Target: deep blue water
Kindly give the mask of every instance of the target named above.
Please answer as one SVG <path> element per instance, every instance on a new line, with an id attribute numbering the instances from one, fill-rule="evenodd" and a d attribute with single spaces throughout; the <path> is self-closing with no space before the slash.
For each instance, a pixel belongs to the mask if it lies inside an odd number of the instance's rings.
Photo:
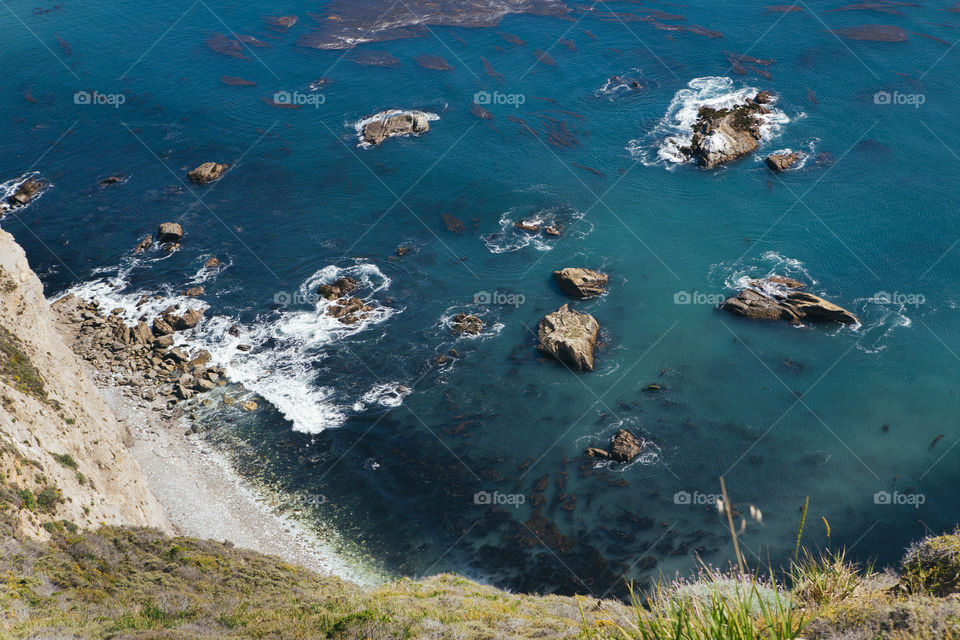
<path id="1" fill-rule="evenodd" d="M 598 15 L 602 11 L 650 13 L 633 3 L 598 4 L 596 15 L 507 15 L 497 28 L 432 27 L 418 37 L 327 51 L 298 46 L 326 4 L 289 0 L 278 5 L 210 3 L 63 3 L 46 11 L 15 2 L 3 13 L 0 182 L 34 171 L 53 184 L 37 202 L 4 218 L 53 296 L 72 287 L 127 306 L 144 292 L 168 296 L 202 280 L 209 321 L 188 339 L 211 349 L 238 382 L 269 400 L 256 415 L 221 407 L 201 415 L 209 437 L 234 453 L 240 469 L 290 496 L 323 495 L 309 515 L 349 553 L 389 574 L 417 575 L 451 569 L 515 589 L 622 594 L 624 581 L 695 569 L 694 553 L 717 565 L 733 557 L 725 527 L 712 504 L 676 504 L 678 491 L 708 503 L 722 476 L 741 512 L 751 503 L 763 511 L 763 524 L 750 521 L 741 541 L 753 561 L 775 562 L 792 552 L 802 504 L 810 496 L 805 542 L 849 547 L 854 557 L 894 563 L 905 545 L 928 532 L 952 529 L 958 518 L 958 294 L 960 221 L 955 214 L 956 126 L 959 21 L 944 2 L 878 11 L 836 11 L 842 2 L 799 3 L 800 12 L 774 13 L 758 2 L 650 5 L 723 34 L 717 38 Z M 712 172 L 656 158 L 671 132 L 667 116 L 692 103 L 699 86 L 703 96 L 752 95 L 752 88 L 775 91 L 778 123 L 757 156 Z M 565 265 L 601 268 L 612 276 L 608 295 L 573 305 L 596 316 L 604 332 L 596 372 L 577 374 L 539 357 L 535 347 L 536 322 L 567 301 L 550 276 Z M 860 315 L 859 329 L 748 322 L 715 310 L 710 303 L 743 278 L 771 273 L 801 278 L 816 292 Z M 323 314 L 324 302 L 286 299 L 346 273 L 361 277 L 362 295 L 379 306 L 369 322 L 347 330 Z M 418 109 L 440 116 L 422 137 L 391 139 L 375 149 L 358 149 L 354 122 L 392 107 Z M 657 443 L 649 456 L 624 468 L 597 466 L 581 457 L 585 446 L 603 443 L 622 425 Z M 179 252 L 132 257 L 134 245 L 165 220 L 180 220 L 187 233 Z M 844 39 L 832 30 L 868 23 L 904 28 L 905 42 Z M 810 155 L 800 168 L 775 177 L 762 164 L 764 152 L 790 148 Z M 190 185 L 185 172 L 208 159 L 232 164 L 228 175 L 209 188 Z M 242 59 L 215 52 L 205 40 L 229 33 L 253 35 L 268 46 L 239 48 Z M 482 314 L 486 328 L 479 338 L 454 337 L 444 323 L 459 311 Z M 511 223 L 534 216 L 563 226 L 563 235 L 530 240 Z M 762 75 L 734 73 L 725 50 L 776 61 Z M 470 113 L 477 91 L 523 97 L 523 105 L 487 104 L 492 120 Z M 264 102 L 283 90 L 321 104 L 286 110 Z M 474 495 L 483 492 L 523 496 L 523 505 L 477 506 Z M 123 96 L 123 105 L 75 104 L 77 90 Z M 395 56 L 399 67 L 367 66 L 353 60 L 370 50 Z M 286 33 L 267 29 L 262 14 L 300 16 Z M 445 57 L 453 71 L 423 69 L 414 60 L 423 54 Z M 497 292 L 523 304 L 474 305 L 480 292 Z M 217 274 L 198 272 L 212 254 L 229 265 Z M 878 104 L 877 91 L 897 96 L 914 104 Z M 121 186 L 97 187 L 109 174 L 129 177 Z M 240 76 L 257 86 L 227 86 L 220 76 Z M 615 87 L 612 75 L 637 80 L 641 88 Z M 875 493 L 885 491 L 903 504 L 877 504 Z M 556 65 L 538 63 L 533 50 L 549 51 Z M 887 304 L 880 293 L 922 304 Z M 238 340 L 224 333 L 235 322 L 244 332 Z M 237 342 L 255 346 L 249 356 L 235 351 Z M 460 357 L 432 364 L 452 348 Z M 503 80 L 485 73 L 484 58 Z"/>

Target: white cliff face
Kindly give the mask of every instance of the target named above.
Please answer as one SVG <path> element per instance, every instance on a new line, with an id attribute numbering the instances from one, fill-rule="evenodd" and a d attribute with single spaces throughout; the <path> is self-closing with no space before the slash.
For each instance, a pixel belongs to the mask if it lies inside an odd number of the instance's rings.
<path id="1" fill-rule="evenodd" d="M 128 433 L 103 401 L 78 359 L 59 334 L 52 310 L 43 295 L 42 285 L 28 265 L 24 252 L 11 235 L 0 229 L 0 489 L 27 489 L 37 493 L 50 486 L 60 493 L 52 506 L 20 510 L 18 516 L 21 533 L 41 539 L 49 535 L 42 527 L 43 522 L 67 520 L 84 529 L 110 525 L 151 526 L 168 533 L 173 531 L 160 505 L 148 489 L 139 467 L 127 451 Z M 37 371 L 42 379 L 42 389 L 35 383 L 27 384 L 22 371 Z"/>

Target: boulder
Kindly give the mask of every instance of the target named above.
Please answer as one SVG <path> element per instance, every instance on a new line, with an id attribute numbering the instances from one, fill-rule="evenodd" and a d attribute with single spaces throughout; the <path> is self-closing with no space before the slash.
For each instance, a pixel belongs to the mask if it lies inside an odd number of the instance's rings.
<path id="1" fill-rule="evenodd" d="M 593 316 L 571 309 L 566 303 L 556 311 L 544 317 L 538 325 L 538 350 L 559 360 L 574 369 L 592 371 L 594 367 L 594 352 L 599 332 L 599 324 Z"/>
<path id="2" fill-rule="evenodd" d="M 224 164 L 220 164 L 213 162 L 206 162 L 187 173 L 191 181 L 198 184 L 205 184 L 217 180 L 222 177 L 228 165 Z"/>
<path id="3" fill-rule="evenodd" d="M 249 412 L 255 411 L 259 408 L 256 402 L 251 400 L 243 403 L 240 405 L 242 410 Z"/>
<path id="4" fill-rule="evenodd" d="M 202 319 L 203 314 L 202 310 L 189 309 L 174 320 L 173 328 L 178 331 L 189 329 L 196 327 Z"/>
<path id="5" fill-rule="evenodd" d="M 204 263 L 204 267 L 209 269 L 213 269 L 221 267 L 221 261 L 215 257 L 211 257 Z"/>
<path id="6" fill-rule="evenodd" d="M 327 314 L 333 316 L 343 324 L 353 324 L 366 317 L 367 313 L 375 309 L 371 306 L 366 304 L 362 299 L 353 297 L 341 300 L 336 304 L 330 306 L 327 311 Z"/>
<path id="7" fill-rule="evenodd" d="M 753 98 L 753 102 L 757 104 L 767 104 L 771 102 L 772 98 L 772 92 L 765 90 L 760 92 Z"/>
<path id="8" fill-rule="evenodd" d="M 356 279 L 348 276 L 336 280 L 333 283 L 322 285 L 318 288 L 318 294 L 329 300 L 336 300 L 344 297 L 358 288 L 359 284 Z"/>
<path id="9" fill-rule="evenodd" d="M 540 232 L 540 228 L 537 224 L 528 222 L 525 220 L 521 220 L 514 223 L 514 228 L 524 231 L 536 233 Z"/>
<path id="10" fill-rule="evenodd" d="M 847 324 L 859 324 L 859 320 L 853 313 L 818 296 L 798 290 L 804 287 L 804 284 L 795 280 L 778 276 L 772 276 L 765 279 L 752 281 L 749 288 L 745 288 L 735 296 L 727 299 L 720 307 L 725 310 L 734 314 L 753 319 L 774 320 L 785 320 L 795 324 L 805 321 L 817 323 L 828 322 Z"/>
<path id="11" fill-rule="evenodd" d="M 555 226 L 548 225 L 544 227 L 544 231 L 547 235 L 556 236 L 560 236 L 561 232 L 560 228 Z"/>
<path id="12" fill-rule="evenodd" d="M 765 162 L 770 169 L 775 172 L 780 172 L 785 171 L 794 165 L 802 158 L 802 154 L 798 152 L 793 152 L 789 154 L 773 154 L 766 157 Z"/>
<path id="13" fill-rule="evenodd" d="M 139 254 L 151 248 L 153 244 L 153 235 L 147 235 L 140 241 L 134 250 L 134 254 Z"/>
<path id="14" fill-rule="evenodd" d="M 45 184 L 40 180 L 35 178 L 28 178 L 17 187 L 11 195 L 7 197 L 6 201 L 9 206 L 14 207 L 19 207 L 27 205 L 40 191 Z"/>
<path id="15" fill-rule="evenodd" d="M 138 344 L 149 344 L 154 342 L 154 336 L 149 326 L 145 321 L 139 321 L 132 331 L 134 339 Z"/>
<path id="16" fill-rule="evenodd" d="M 588 447 L 585 452 L 586 457 L 593 457 L 603 459 L 610 459 L 610 453 L 605 450 L 593 447 Z"/>
<path id="17" fill-rule="evenodd" d="M 479 317 L 462 313 L 457 313 L 452 319 L 452 323 L 453 333 L 465 333 L 473 335 L 477 335 L 482 331 L 483 323 Z"/>
<path id="18" fill-rule="evenodd" d="M 643 440 L 638 438 L 626 430 L 620 429 L 613 439 L 610 451 L 610 458 L 617 462 L 630 462 L 642 453 L 645 444 Z"/>
<path id="19" fill-rule="evenodd" d="M 565 268 L 553 272 L 554 277 L 563 292 L 573 297 L 584 298 L 600 295 L 605 292 L 610 276 L 589 269 L 581 268 Z"/>
<path id="20" fill-rule="evenodd" d="M 184 292 L 185 296 L 193 297 L 202 296 L 205 292 L 205 288 L 202 286 L 197 286 L 186 289 Z"/>
<path id="21" fill-rule="evenodd" d="M 171 222 L 165 222 L 160 225 L 156 236 L 159 243 L 178 243 L 182 238 L 184 234 L 183 230 L 180 224 Z"/>
<path id="22" fill-rule="evenodd" d="M 693 128 L 693 136 L 689 147 L 683 147 L 681 151 L 697 160 L 700 165 L 709 169 L 741 158 L 755 151 L 758 147 L 761 136 L 759 115 L 770 112 L 763 104 L 752 101 L 726 109 L 700 108 L 697 120 Z"/>
<path id="23" fill-rule="evenodd" d="M 171 334 L 175 331 L 172 325 L 163 318 L 159 317 L 154 319 L 153 324 L 153 333 L 157 336 L 166 336 Z"/>
<path id="24" fill-rule="evenodd" d="M 417 112 L 404 112 L 382 117 L 365 124 L 362 133 L 362 142 L 375 146 L 380 144 L 389 137 L 401 135 L 417 134 L 429 131 L 429 122 L 424 114 Z"/>

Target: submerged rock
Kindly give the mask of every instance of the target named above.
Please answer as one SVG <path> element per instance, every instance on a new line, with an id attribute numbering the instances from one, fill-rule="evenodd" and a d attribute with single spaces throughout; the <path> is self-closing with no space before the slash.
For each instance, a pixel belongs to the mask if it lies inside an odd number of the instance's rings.
<path id="1" fill-rule="evenodd" d="M 135 254 L 139 254 L 151 248 L 153 244 L 153 235 L 147 235 L 141 240 L 135 248 L 134 251 Z"/>
<path id="2" fill-rule="evenodd" d="M 785 171 L 794 165 L 802 158 L 802 154 L 798 152 L 793 152 L 789 154 L 773 154 L 766 157 L 765 162 L 766 164 L 772 171 L 779 172 Z"/>
<path id="3" fill-rule="evenodd" d="M 380 144 L 389 137 L 413 134 L 419 134 L 429 130 L 429 123 L 425 114 L 418 112 L 404 112 L 386 115 L 391 112 L 386 112 L 377 119 L 367 123 L 363 128 L 362 135 L 362 142 L 375 146 Z"/>
<path id="4" fill-rule="evenodd" d="M 205 162 L 188 173 L 188 175 L 191 181 L 198 184 L 205 184 L 217 180 L 222 177 L 228 165 L 224 164 L 220 164 L 213 162 Z"/>
<path id="5" fill-rule="evenodd" d="M 775 276 L 765 279 L 751 282 L 749 287 L 742 290 L 737 295 L 727 299 L 720 307 L 725 310 L 736 315 L 753 319 L 772 320 L 784 320 L 796 324 L 805 321 L 817 323 L 822 322 L 833 322 L 845 324 L 859 324 L 859 320 L 853 313 L 818 296 L 797 290 L 805 286 L 796 280 Z"/>
<path id="6" fill-rule="evenodd" d="M 581 298 L 585 298 L 600 295 L 605 292 L 610 276 L 589 269 L 581 268 L 565 268 L 553 272 L 554 278 L 562 290 L 568 295 Z"/>
<path id="7" fill-rule="evenodd" d="M 538 333 L 538 350 L 555 358 L 575 369 L 590 371 L 594 370 L 594 352 L 599 332 L 599 324 L 593 316 L 571 309 L 566 303 L 556 311 L 544 317 L 539 324 Z"/>

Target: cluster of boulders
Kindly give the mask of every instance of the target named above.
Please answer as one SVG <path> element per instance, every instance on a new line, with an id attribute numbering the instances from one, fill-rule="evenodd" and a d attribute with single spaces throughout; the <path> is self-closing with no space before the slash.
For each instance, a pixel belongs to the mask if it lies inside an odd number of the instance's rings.
<path id="1" fill-rule="evenodd" d="M 761 91 L 741 104 L 728 108 L 717 109 L 705 106 L 699 109 L 697 119 L 693 127 L 693 134 L 690 145 L 679 148 L 680 152 L 689 157 L 705 168 L 714 168 L 746 156 L 756 150 L 762 137 L 760 116 L 771 113 L 766 105 L 772 101 L 772 94 L 768 91 Z"/>
<path id="2" fill-rule="evenodd" d="M 374 119 L 364 125 L 361 135 L 361 143 L 377 146 L 390 137 L 424 133 L 429 130 L 429 123 L 426 114 L 416 111 L 406 111 L 401 113 L 389 112 L 383 112 L 372 117 Z"/>
<path id="3" fill-rule="evenodd" d="M 845 324 L 859 324 L 859 320 L 853 313 L 818 296 L 799 290 L 805 287 L 803 283 L 789 278 L 778 276 L 772 276 L 764 279 L 751 281 L 735 296 L 729 298 L 722 304 L 721 308 L 736 315 L 753 319 L 770 320 L 783 320 L 796 324 L 806 321 L 817 323 L 830 322 Z"/>
<path id="4" fill-rule="evenodd" d="M 595 361 L 594 354 L 599 334 L 599 324 L 593 316 L 570 308 L 569 304 L 564 304 L 556 311 L 545 316 L 540 322 L 538 328 L 538 350 L 542 353 L 549 355 L 577 370 L 593 371 Z M 589 269 L 575 268 L 566 268 L 554 272 L 554 277 L 563 292 L 570 296 L 580 298 L 588 298 L 605 293 L 610 276 Z"/>
<path id="5" fill-rule="evenodd" d="M 181 225 L 173 222 L 165 222 L 160 225 L 156 234 L 156 241 L 162 250 L 168 253 L 175 251 L 180 248 L 180 241 L 183 237 L 184 233 Z M 134 249 L 134 253 L 139 254 L 152 248 L 154 244 L 154 235 L 146 235 L 138 244 Z"/>
<path id="6" fill-rule="evenodd" d="M 559 226 L 551 225 L 544 225 L 542 226 L 538 223 L 522 219 L 514 223 L 514 228 L 520 230 L 530 233 L 540 233 L 541 229 L 545 234 L 552 236 L 561 236 L 561 229 Z"/>
<path id="7" fill-rule="evenodd" d="M 348 296 L 359 287 L 358 281 L 354 278 L 347 276 L 328 284 L 321 285 L 318 289 L 318 294 L 328 300 L 335 302 L 327 308 L 326 313 L 335 318 L 341 323 L 348 325 L 354 324 L 367 317 L 375 308 L 360 298 Z"/>
<path id="8" fill-rule="evenodd" d="M 483 323 L 482 319 L 474 315 L 470 315 L 465 313 L 459 313 L 453 316 L 451 323 L 452 325 L 452 332 L 456 334 L 462 334 L 479 335 L 483 327 Z"/>
<path id="9" fill-rule="evenodd" d="M 585 452 L 585 456 L 625 463 L 632 461 L 644 451 L 648 444 L 648 442 L 621 428 L 612 438 L 609 451 L 605 449 L 594 447 L 588 447 Z"/>
<path id="10" fill-rule="evenodd" d="M 132 392 L 145 400 L 167 399 L 170 406 L 226 384 L 225 369 L 211 365 L 211 354 L 205 350 L 188 351 L 174 345 L 174 333 L 196 327 L 203 315 L 202 310 L 169 308 L 150 323 L 144 317 L 133 326 L 127 325 L 120 309 L 106 311 L 93 301 L 86 301 L 69 294 L 52 303 L 52 307 L 58 314 L 61 324 L 73 338 L 73 350 L 93 365 L 97 373 L 117 377 L 120 385 L 130 387 Z M 244 403 L 243 408 L 250 410 L 257 408 L 255 403 Z"/>

